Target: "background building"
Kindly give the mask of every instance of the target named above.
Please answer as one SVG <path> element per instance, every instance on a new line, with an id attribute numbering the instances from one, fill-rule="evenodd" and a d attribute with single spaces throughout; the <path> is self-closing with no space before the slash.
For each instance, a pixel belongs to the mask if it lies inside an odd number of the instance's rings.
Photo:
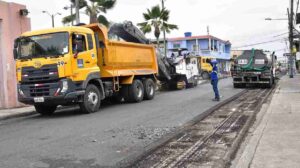
<path id="1" fill-rule="evenodd" d="M 192 32 L 188 32 L 186 33 L 185 33 L 184 37 L 172 38 L 168 38 L 167 45 L 168 50 L 170 51 L 168 53 L 169 57 L 172 53 L 172 50 L 180 48 L 183 49 L 187 49 L 187 51 L 191 54 L 189 55 L 200 57 L 204 56 L 205 57 L 212 57 L 217 59 L 219 63 L 219 69 L 221 73 L 226 73 L 230 71 L 230 59 L 231 43 L 228 41 L 222 40 L 218 38 L 211 35 L 197 36 L 192 36 Z"/>
<path id="2" fill-rule="evenodd" d="M 18 37 L 22 33 L 30 30 L 30 20 L 27 16 L 28 12 L 26 9 L 26 6 L 14 3 L 8 3 L 0 0 L 0 108 L 9 108 L 16 107 L 21 105 L 17 100 L 16 78 L 15 67 L 15 62 L 13 58 L 13 47 L 14 39 Z"/>

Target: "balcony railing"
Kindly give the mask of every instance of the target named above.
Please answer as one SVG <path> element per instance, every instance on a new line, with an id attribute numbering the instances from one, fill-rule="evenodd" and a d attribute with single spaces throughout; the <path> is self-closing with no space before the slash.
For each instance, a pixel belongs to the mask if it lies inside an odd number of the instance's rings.
<path id="1" fill-rule="evenodd" d="M 203 50 L 199 50 L 201 51 L 193 51 L 190 52 L 189 51 L 190 55 L 195 56 L 210 56 L 218 58 L 228 58 L 229 60 L 230 56 L 230 53 L 226 53 L 217 51 Z"/>

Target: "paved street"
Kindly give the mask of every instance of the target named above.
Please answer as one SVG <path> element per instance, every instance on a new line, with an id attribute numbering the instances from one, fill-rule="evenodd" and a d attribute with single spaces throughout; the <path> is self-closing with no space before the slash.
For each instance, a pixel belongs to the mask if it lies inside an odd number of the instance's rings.
<path id="1" fill-rule="evenodd" d="M 135 154 L 143 152 L 144 148 L 150 145 L 165 134 L 173 131 L 176 127 L 180 126 L 216 104 L 216 102 L 211 102 L 212 94 L 211 84 L 207 83 L 192 89 L 158 93 L 154 100 L 135 104 L 104 105 L 99 112 L 88 115 L 79 114 L 78 110 L 71 109 L 59 112 L 50 117 L 42 117 L 38 115 L 16 119 L 0 121 L 0 168 L 47 167 L 87 167 L 114 166 L 119 162 Z M 220 81 L 220 89 L 224 99 L 228 98 L 242 91 L 241 89 L 232 89 L 232 79 L 228 78 Z"/>

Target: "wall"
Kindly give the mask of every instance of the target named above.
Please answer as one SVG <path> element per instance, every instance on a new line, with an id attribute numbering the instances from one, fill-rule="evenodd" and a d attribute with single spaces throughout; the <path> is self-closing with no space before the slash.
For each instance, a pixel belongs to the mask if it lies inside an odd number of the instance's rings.
<path id="1" fill-rule="evenodd" d="M 24 16 L 20 16 L 19 11 L 26 8 L 24 5 L 14 3 L 10 3 L 4 2 L 0 0 L 0 35 L 0 93 L 0 108 L 11 108 L 21 106 L 21 105 L 17 100 L 16 78 L 15 69 L 15 62 L 13 58 L 13 45 L 14 39 L 21 35 L 24 32 L 30 30 L 30 19 Z"/>

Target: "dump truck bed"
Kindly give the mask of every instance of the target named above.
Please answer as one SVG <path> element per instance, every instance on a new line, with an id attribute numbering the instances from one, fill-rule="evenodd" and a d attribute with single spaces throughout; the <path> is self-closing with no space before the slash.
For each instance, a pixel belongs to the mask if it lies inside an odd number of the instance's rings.
<path id="1" fill-rule="evenodd" d="M 107 28 L 99 24 L 92 24 L 84 26 L 85 27 L 92 29 L 95 33 L 98 44 L 103 43 L 104 47 L 98 47 L 98 65 L 101 71 L 101 77 L 106 78 L 128 76 L 132 77 L 138 75 L 152 75 L 158 73 L 158 68 L 156 55 L 154 46 L 149 44 L 138 44 L 138 43 L 109 40 Z"/>
<path id="2" fill-rule="evenodd" d="M 104 77 L 128 76 L 137 75 L 144 75 L 155 74 L 158 72 L 158 68 L 156 59 L 155 48 L 151 45 L 138 44 L 134 43 L 126 42 L 108 41 L 108 45 L 106 48 L 108 54 L 105 54 L 104 59 L 104 65 L 102 61 L 101 54 L 99 54 L 100 58 L 98 57 L 99 62 L 101 66 L 101 76 Z"/>

